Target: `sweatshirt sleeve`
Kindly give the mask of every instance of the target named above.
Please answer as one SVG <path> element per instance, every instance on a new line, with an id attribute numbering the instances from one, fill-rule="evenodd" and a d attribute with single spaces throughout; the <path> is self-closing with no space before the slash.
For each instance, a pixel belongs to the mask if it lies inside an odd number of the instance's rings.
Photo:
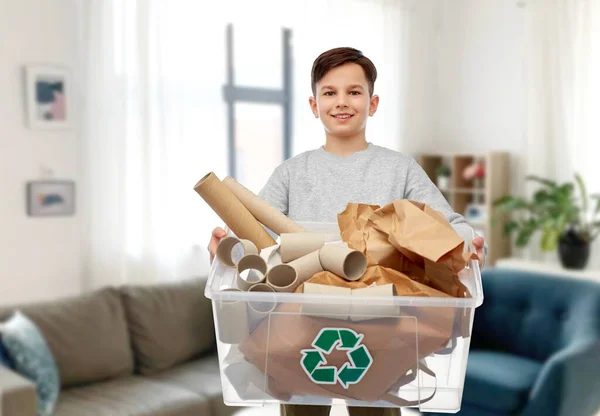
<path id="1" fill-rule="evenodd" d="M 470 228 L 475 236 L 478 236 L 462 215 L 454 211 L 444 196 L 441 192 L 414 158 L 411 158 L 407 173 L 404 195 L 405 199 L 413 200 L 427 204 L 430 207 L 441 212 L 452 226 L 456 229 L 464 227 Z M 488 249 L 487 243 L 484 242 L 484 264 Z"/>
<path id="2" fill-rule="evenodd" d="M 267 182 L 260 192 L 259 195 L 261 198 L 286 215 L 288 215 L 289 180 L 286 170 L 284 166 L 279 166 L 274 171 L 269 178 Z"/>

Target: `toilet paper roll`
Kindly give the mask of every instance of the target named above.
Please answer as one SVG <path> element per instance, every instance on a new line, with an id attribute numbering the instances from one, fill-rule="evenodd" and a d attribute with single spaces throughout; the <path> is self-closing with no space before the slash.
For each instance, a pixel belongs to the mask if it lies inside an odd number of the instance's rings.
<path id="1" fill-rule="evenodd" d="M 295 268 L 287 264 L 280 264 L 271 268 L 268 272 L 266 278 L 266 282 L 277 292 L 292 292 L 299 286 L 297 272 Z"/>
<path id="2" fill-rule="evenodd" d="M 302 284 L 309 279 L 315 274 L 323 271 L 324 270 L 321 264 L 319 256 L 319 249 L 312 252 L 297 259 L 287 264 L 292 267 L 296 270 L 298 277 L 298 285 Z"/>
<path id="3" fill-rule="evenodd" d="M 284 233 L 280 235 L 280 251 L 282 260 L 285 264 L 321 248 L 325 244 L 326 238 L 325 234 L 319 233 L 306 232 L 304 233 Z"/>
<path id="4" fill-rule="evenodd" d="M 386 284 L 352 290 L 352 296 L 350 312 L 350 319 L 353 321 L 361 321 L 380 318 L 381 317 L 398 316 L 400 312 L 399 306 L 391 305 L 381 305 L 373 302 L 367 303 L 360 300 L 360 297 L 382 297 L 393 298 L 396 294 L 395 288 L 394 284 Z"/>
<path id="5" fill-rule="evenodd" d="M 240 300 L 220 300 L 215 301 L 218 338 L 220 342 L 227 344 L 239 344 L 244 341 L 249 334 L 247 302 Z M 242 292 L 240 289 L 232 288 L 223 291 L 231 291 Z"/>
<path id="6" fill-rule="evenodd" d="M 194 190 L 198 193 L 235 234 L 238 238 L 245 239 L 252 241 L 258 249 L 264 248 L 277 244 L 265 229 L 239 200 L 226 185 L 224 185 L 214 173 L 211 172 L 206 175 L 194 186 Z"/>
<path id="7" fill-rule="evenodd" d="M 230 236 L 225 238 L 221 241 L 217 247 L 216 255 L 220 263 L 231 267 L 235 267 L 237 265 L 237 261 L 233 258 L 232 254 L 234 248 L 237 244 L 241 245 L 243 252 L 242 257 L 246 255 L 253 254 L 259 254 L 258 250 L 254 243 L 249 240 L 244 239 L 240 239 Z"/>
<path id="8" fill-rule="evenodd" d="M 349 297 L 343 303 L 335 304 L 325 302 L 315 303 L 304 303 L 301 307 L 301 313 L 308 315 L 341 320 L 347 320 L 350 312 L 351 289 L 349 288 L 305 282 L 303 286 L 303 294 L 309 294 L 332 295 L 340 295 Z"/>
<path id="9" fill-rule="evenodd" d="M 286 216 L 280 211 L 239 183 L 234 179 L 229 176 L 223 179 L 223 184 L 229 188 L 231 192 L 235 195 L 256 219 L 278 235 L 285 233 L 300 233 L 305 231 L 305 229 Z"/>
<path id="10" fill-rule="evenodd" d="M 248 301 L 248 313 L 249 331 L 252 332 L 260 323 L 264 319 L 275 309 L 277 303 L 274 301 Z M 275 292 L 275 290 L 269 285 L 265 283 L 259 283 L 252 286 L 248 289 L 248 292 Z"/>
<path id="11" fill-rule="evenodd" d="M 367 267 L 367 258 L 362 252 L 338 245 L 334 244 L 326 244 L 320 249 L 319 258 L 322 266 L 324 270 L 329 271 L 347 280 L 352 281 L 358 280 L 366 271 Z"/>
<path id="12" fill-rule="evenodd" d="M 242 290 L 248 290 L 255 284 L 264 282 L 267 272 L 267 265 L 264 259 L 257 254 L 250 254 L 243 257 L 240 260 L 237 265 L 237 274 L 236 283 L 238 288 Z"/>

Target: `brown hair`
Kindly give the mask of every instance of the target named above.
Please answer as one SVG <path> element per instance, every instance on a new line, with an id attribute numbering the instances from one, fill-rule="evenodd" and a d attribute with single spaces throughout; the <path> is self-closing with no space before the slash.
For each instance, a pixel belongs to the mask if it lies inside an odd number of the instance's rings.
<path id="1" fill-rule="evenodd" d="M 369 87 L 369 93 L 372 97 L 377 76 L 376 67 L 370 59 L 363 55 L 362 51 L 349 47 L 342 47 L 329 50 L 319 55 L 313 64 L 311 75 L 311 84 L 313 95 L 316 95 L 316 84 L 332 69 L 347 63 L 354 63 L 359 65 L 363 68 Z"/>

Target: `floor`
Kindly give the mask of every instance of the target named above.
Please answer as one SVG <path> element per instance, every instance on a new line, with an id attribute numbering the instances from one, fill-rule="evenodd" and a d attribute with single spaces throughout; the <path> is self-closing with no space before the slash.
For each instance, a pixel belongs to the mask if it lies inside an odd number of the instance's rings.
<path id="1" fill-rule="evenodd" d="M 236 413 L 236 416 L 279 416 L 279 409 L 276 405 L 275 407 L 253 408 L 243 409 Z M 329 416 L 347 416 L 348 414 L 345 407 L 341 406 L 334 406 Z M 415 416 L 419 414 L 413 410 L 409 409 L 402 409 L 402 416 Z"/>

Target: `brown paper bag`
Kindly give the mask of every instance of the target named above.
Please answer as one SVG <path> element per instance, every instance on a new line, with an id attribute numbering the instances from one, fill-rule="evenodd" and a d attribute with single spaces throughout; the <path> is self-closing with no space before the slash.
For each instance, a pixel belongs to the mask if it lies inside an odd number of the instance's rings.
<path id="1" fill-rule="evenodd" d="M 469 297 L 468 290 L 460 281 L 457 273 L 464 268 L 469 260 L 478 258 L 475 253 L 463 252 L 464 241 L 452 228 L 442 214 L 422 203 L 408 200 L 397 200 L 379 209 L 379 206 L 349 203 L 343 212 L 338 215 L 338 222 L 342 238 L 351 248 L 363 251 L 367 257 L 370 266 L 378 265 L 398 271 L 415 281 L 454 297 Z"/>
<path id="2" fill-rule="evenodd" d="M 372 320 L 367 323 L 343 322 L 325 318 L 317 318 L 301 315 L 297 304 L 281 304 L 239 347 L 247 360 L 269 376 L 269 393 L 286 402 L 293 395 L 314 395 L 323 397 L 361 400 L 372 402 L 385 398 L 392 387 L 398 387 L 398 383 L 417 362 L 435 351 L 445 347 L 452 329 L 453 315 L 443 308 L 415 308 L 413 316 Z M 311 380 L 302 367 L 302 350 L 311 349 L 311 344 L 323 328 L 343 328 L 350 329 L 364 337 L 361 343 L 367 348 L 372 358 L 372 364 L 358 384 L 350 384 L 346 389 L 339 382 L 334 384 L 316 384 Z M 341 368 L 348 359 L 345 352 L 334 349 L 326 358 L 326 365 Z"/>
<path id="3" fill-rule="evenodd" d="M 401 400 L 388 395 L 390 390 L 410 381 L 406 377 L 407 372 L 415 367 L 419 360 L 445 347 L 452 333 L 454 318 L 453 308 L 439 307 L 404 307 L 402 316 L 373 319 L 365 323 L 301 315 L 301 304 L 281 304 L 246 340 L 239 348 L 248 360 L 269 376 L 269 393 L 280 400 L 287 401 L 293 395 L 315 395 L 324 397 L 362 400 L 370 402 L 381 400 Z M 339 383 L 331 384 L 315 384 L 307 375 L 301 366 L 302 356 L 301 351 L 308 348 L 323 328 L 348 328 L 363 336 L 362 344 L 366 346 L 372 358 L 372 365 L 358 384 L 351 384 L 346 388 Z M 354 289 L 367 287 L 372 284 L 382 285 L 392 283 L 399 295 L 434 297 L 448 297 L 448 295 L 414 281 L 398 271 L 374 265 L 357 281 L 348 281 L 330 272 L 317 273 L 306 282 Z M 348 359 L 345 352 L 334 349 L 327 359 L 327 366 L 334 366 L 339 369 Z M 303 289 L 302 285 L 295 290 L 301 293 Z"/>

